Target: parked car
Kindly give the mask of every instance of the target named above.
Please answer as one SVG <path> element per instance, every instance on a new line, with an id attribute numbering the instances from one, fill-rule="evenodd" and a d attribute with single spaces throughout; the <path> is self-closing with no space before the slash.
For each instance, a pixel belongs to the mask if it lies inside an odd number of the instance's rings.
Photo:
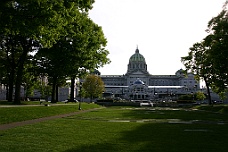
<path id="1" fill-rule="evenodd" d="M 213 100 L 213 103 L 216 104 L 223 104 L 223 101 L 219 101 Z"/>

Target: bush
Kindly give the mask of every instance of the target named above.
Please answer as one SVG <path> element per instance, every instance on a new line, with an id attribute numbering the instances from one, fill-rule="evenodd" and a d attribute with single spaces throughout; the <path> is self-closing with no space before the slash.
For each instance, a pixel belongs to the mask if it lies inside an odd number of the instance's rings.
<path id="1" fill-rule="evenodd" d="M 113 103 L 114 101 L 111 99 L 99 99 L 101 100 L 97 100 L 97 102 L 109 102 Z"/>
<path id="2" fill-rule="evenodd" d="M 177 100 L 177 103 L 183 103 L 181 104 L 187 103 L 185 104 L 190 103 L 194 103 L 194 101 L 192 100 Z"/>
<path id="3" fill-rule="evenodd" d="M 178 100 L 183 100 L 192 101 L 194 97 L 193 94 L 187 94 L 185 95 L 181 95 Z"/>

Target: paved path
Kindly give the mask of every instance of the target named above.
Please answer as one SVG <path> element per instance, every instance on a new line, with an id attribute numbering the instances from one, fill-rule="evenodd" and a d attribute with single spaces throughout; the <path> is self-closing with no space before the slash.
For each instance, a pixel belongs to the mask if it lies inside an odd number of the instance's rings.
<path id="1" fill-rule="evenodd" d="M 71 113 L 58 115 L 47 117 L 40 118 L 36 119 L 23 121 L 19 122 L 15 122 L 7 124 L 4 124 L 0 125 L 0 131 L 3 130 L 5 130 L 17 127 L 26 125 L 31 124 L 37 123 L 45 121 L 59 118 L 63 118 L 66 117 L 71 116 L 82 113 L 93 111 L 100 109 L 102 108 L 96 108 L 94 109 L 84 110 Z"/>

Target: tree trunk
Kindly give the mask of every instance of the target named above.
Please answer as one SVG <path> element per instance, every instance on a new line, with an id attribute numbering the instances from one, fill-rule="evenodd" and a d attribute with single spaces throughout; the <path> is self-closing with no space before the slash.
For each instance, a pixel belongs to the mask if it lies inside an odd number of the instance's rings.
<path id="1" fill-rule="evenodd" d="M 13 69 L 9 75 L 8 84 L 7 88 L 8 86 L 8 93 L 7 98 L 8 102 L 12 102 L 13 100 L 13 95 L 14 87 L 13 89 L 14 85 L 14 72 Z"/>
<path id="2" fill-rule="evenodd" d="M 90 103 L 92 103 L 93 97 L 91 94 L 90 99 Z"/>
<path id="3" fill-rule="evenodd" d="M 26 61 L 28 49 L 26 48 L 24 48 L 24 50 L 18 62 L 17 74 L 16 75 L 15 91 L 15 96 L 14 103 L 19 104 L 21 103 L 21 87 L 23 74 L 24 66 L 25 61 Z"/>
<path id="4" fill-rule="evenodd" d="M 15 96 L 14 103 L 19 104 L 21 103 L 21 93 L 20 95 L 21 91 L 21 87 L 23 75 L 24 65 L 26 61 L 28 52 L 30 52 L 32 49 L 32 42 L 31 38 L 28 42 L 27 38 L 23 37 L 24 36 L 19 36 L 19 38 L 21 42 L 21 44 L 23 48 L 22 53 L 17 63 L 16 77 L 15 88 Z"/>
<path id="5" fill-rule="evenodd" d="M 6 90 L 6 100 L 8 100 L 8 99 L 9 95 L 8 97 L 9 92 L 9 88 L 7 83 L 5 86 Z"/>
<path id="6" fill-rule="evenodd" d="M 13 100 L 14 85 L 15 73 L 16 68 L 14 57 L 15 57 L 14 55 L 14 51 L 12 51 L 11 58 L 10 55 L 8 53 L 6 55 L 7 61 L 9 66 L 7 70 L 8 82 L 8 91 L 7 98 L 8 102 L 12 102 Z M 8 41 L 9 45 L 7 47 L 7 52 L 11 52 L 10 51 L 11 49 L 14 50 L 10 47 L 12 44 L 12 42 L 10 41 Z"/>
<path id="7" fill-rule="evenodd" d="M 16 69 L 14 61 L 11 61 L 9 57 L 10 56 L 7 56 L 7 60 L 10 67 L 9 68 L 7 71 L 9 73 L 8 76 L 8 97 L 7 95 L 8 102 L 12 102 L 13 101 L 14 87 L 15 77 L 15 73 Z M 14 54 L 12 54 L 13 57 L 11 58 L 14 58 Z"/>
<path id="8" fill-rule="evenodd" d="M 70 101 L 74 101 L 74 92 L 75 78 L 77 77 L 73 76 L 71 78 L 71 86 L 70 97 Z"/>
<path id="9" fill-rule="evenodd" d="M 58 91 L 58 85 L 56 85 L 56 101 L 57 103 L 59 99 L 58 98 L 59 89 Z"/>
<path id="10" fill-rule="evenodd" d="M 28 93 L 27 89 L 28 89 L 27 85 L 28 84 L 24 85 L 24 101 L 28 101 L 28 95 L 29 97 Z"/>
<path id="11" fill-rule="evenodd" d="M 208 101 L 209 105 L 213 105 L 213 103 L 211 99 L 210 88 L 210 86 L 206 78 L 204 76 L 204 80 L 206 85 L 208 97 Z"/>
<path id="12" fill-rule="evenodd" d="M 51 99 L 51 103 L 56 103 L 56 90 L 57 78 L 55 75 L 53 78 L 52 90 L 52 94 L 51 97 L 52 95 Z"/>
<path id="13" fill-rule="evenodd" d="M 16 78 L 15 89 L 15 94 L 14 103 L 16 104 L 20 104 L 21 102 L 21 85 L 23 73 L 23 69 L 18 69 Z"/>

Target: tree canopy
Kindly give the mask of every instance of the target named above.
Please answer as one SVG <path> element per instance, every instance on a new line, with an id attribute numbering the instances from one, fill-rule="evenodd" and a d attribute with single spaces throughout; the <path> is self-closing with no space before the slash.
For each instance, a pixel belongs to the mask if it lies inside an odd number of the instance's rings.
<path id="1" fill-rule="evenodd" d="M 198 79 L 202 78 L 205 81 L 208 92 L 209 98 L 209 103 L 212 104 L 210 97 L 210 89 L 221 95 L 227 90 L 228 80 L 228 62 L 227 64 L 228 56 L 228 21 L 227 2 L 226 2 L 221 12 L 217 16 L 212 18 L 208 23 L 208 27 L 206 31 L 208 32 L 208 36 L 207 36 L 200 42 L 193 44 L 189 51 L 188 56 L 182 57 L 181 59 L 185 66 L 187 71 L 188 69 L 195 74 Z"/>
<path id="2" fill-rule="evenodd" d="M 104 48 L 106 45 L 106 40 L 101 28 L 88 18 L 88 12 L 92 7 L 94 0 L 70 0 L 72 1 L 64 0 L 60 1 L 52 0 L 19 0 L 15 1 L 11 0 L 0 1 L 0 41 L 1 45 L 0 48 L 1 60 L 0 62 L 4 64 L 0 68 L 7 67 L 9 71 L 1 72 L 2 77 L 6 77 L 11 93 L 9 93 L 10 101 L 12 101 L 13 91 L 13 86 L 15 86 L 15 96 L 14 103 L 20 103 L 20 90 L 23 79 L 23 72 L 25 68 L 25 65 L 31 53 L 38 51 L 40 61 L 42 57 L 44 61 L 50 63 L 48 67 L 48 75 L 52 77 L 64 77 L 78 74 L 77 70 L 82 68 L 87 69 L 93 69 L 96 67 L 102 66 L 110 61 L 107 57 L 108 51 Z"/>
<path id="3" fill-rule="evenodd" d="M 191 47 L 190 48 L 190 52 L 189 50 L 188 56 L 182 57 L 181 60 L 185 66 L 186 70 L 192 72 L 194 75 L 195 73 L 195 78 L 198 80 L 203 79 L 206 85 L 209 99 L 209 103 L 211 104 L 210 87 L 212 82 L 211 78 L 211 74 L 212 66 L 209 58 L 207 58 L 207 54 L 206 54 L 208 50 L 206 46 L 205 47 L 204 42 L 200 42 L 202 43 L 196 43 Z"/>
<path id="4" fill-rule="evenodd" d="M 85 96 L 90 98 L 92 100 L 93 98 L 97 98 L 101 96 L 104 91 L 104 83 L 100 77 L 96 75 L 88 75 L 85 80 L 82 86 L 83 89 L 85 93 Z"/>
<path id="5" fill-rule="evenodd" d="M 42 68 L 44 73 L 46 72 L 53 81 L 52 86 L 53 84 L 53 94 L 56 85 L 59 78 L 64 78 L 71 77 L 71 98 L 73 101 L 74 96 L 75 77 L 81 77 L 88 72 L 105 64 L 109 63 L 109 59 L 107 58 L 108 52 L 105 48 L 107 41 L 104 36 L 102 29 L 90 19 L 89 19 L 87 15 L 83 13 L 78 13 L 76 19 L 69 21 L 68 25 L 65 30 L 66 32 L 52 47 L 40 49 L 36 55 L 36 59 L 40 66 L 38 67 Z"/>
<path id="6" fill-rule="evenodd" d="M 224 7 L 224 8 L 219 15 L 213 18 L 212 19 L 208 24 L 208 29 L 209 35 L 204 39 L 205 43 L 205 44 L 209 49 L 207 53 L 208 57 L 209 58 L 213 68 L 214 69 L 210 71 L 212 75 L 211 79 L 213 80 L 213 86 L 216 88 L 217 92 L 223 92 L 227 89 L 228 81 L 228 63 L 226 62 L 228 59 L 228 13 L 226 9 L 226 7 Z"/>

